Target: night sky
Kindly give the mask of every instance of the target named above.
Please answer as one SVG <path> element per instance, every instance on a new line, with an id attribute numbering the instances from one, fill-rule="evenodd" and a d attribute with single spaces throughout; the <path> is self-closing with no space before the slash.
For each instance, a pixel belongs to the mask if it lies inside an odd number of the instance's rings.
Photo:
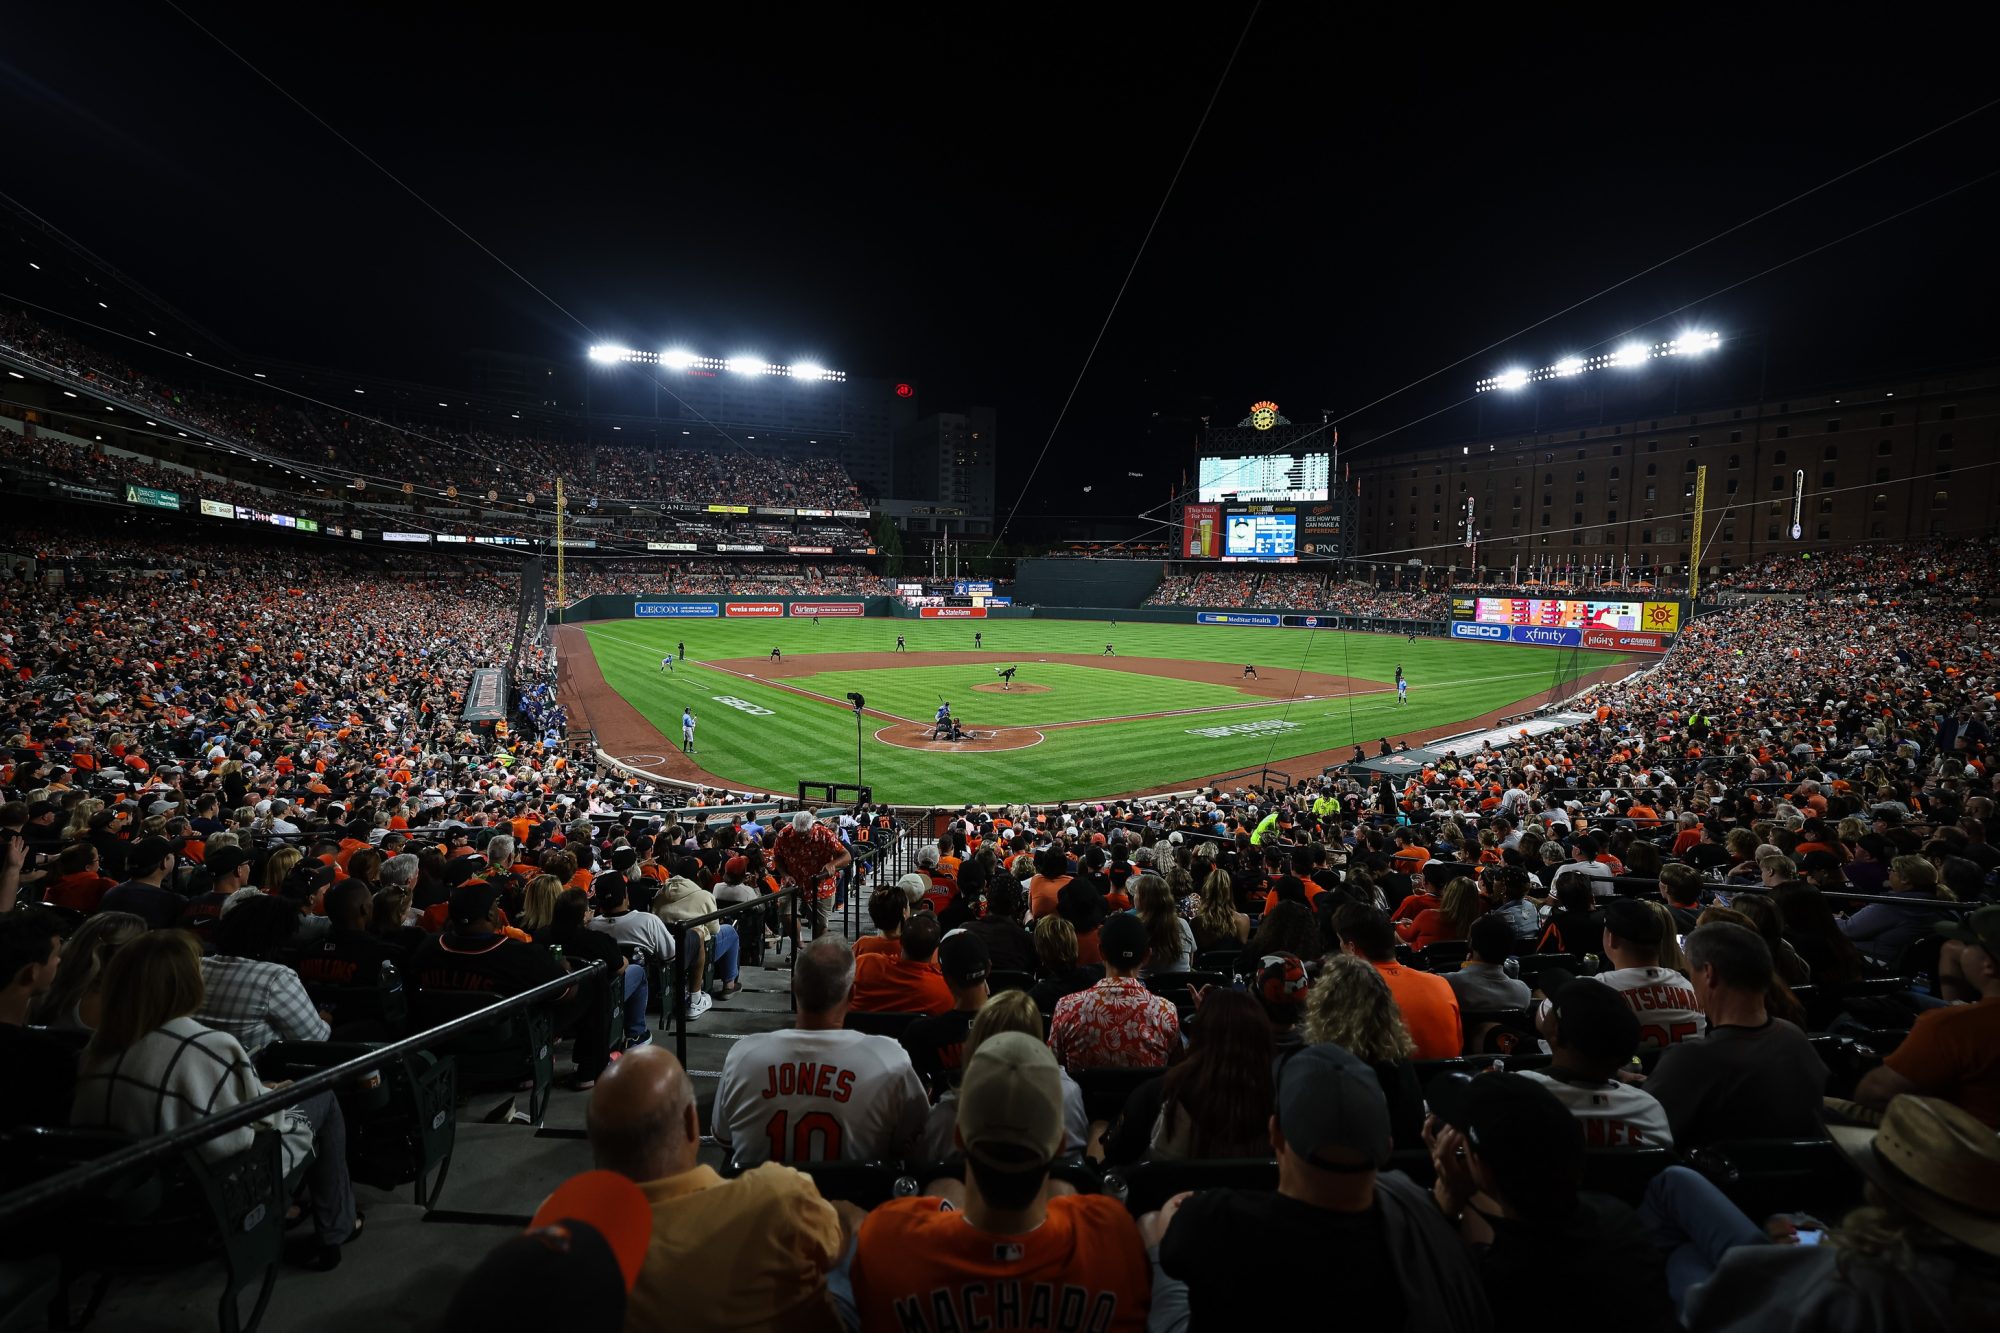
<path id="1" fill-rule="evenodd" d="M 638 345 L 744 351 L 918 382 L 927 410 L 993 402 L 1001 412 L 1003 510 L 1033 464 L 1250 10 L 1242 4 L 1120 9 L 1115 20 L 1064 8 L 648 6 L 605 17 L 598 6 L 535 7 L 532 25 L 500 26 L 456 5 L 226 6 L 183 0 L 185 8 L 601 336 Z M 1206 405 L 1228 425 L 1266 396 L 1299 421 L 1348 412 L 1982 103 L 1993 86 L 1979 49 L 1944 32 L 1759 30 L 1734 22 L 1619 27 L 1510 12 L 1478 24 L 1422 10 L 1383 20 L 1358 7 L 1267 5 L 1259 15 L 1024 510 L 1028 517 L 1155 505 L 1179 479 L 1151 442 Z M 16 6 L 0 56 L 4 190 L 245 352 L 448 384 L 468 346 L 580 356 L 593 335 L 502 269 L 165 4 Z M 1343 446 L 1453 404 L 1502 364 L 1542 364 L 1625 333 L 1664 338 L 1696 323 L 1750 340 L 1773 389 L 1994 356 L 1996 178 L 1720 298 L 1708 292 L 2000 167 L 1999 107 L 1346 422 Z M 1419 429 L 1458 434 L 1470 420 L 1450 413 Z"/>

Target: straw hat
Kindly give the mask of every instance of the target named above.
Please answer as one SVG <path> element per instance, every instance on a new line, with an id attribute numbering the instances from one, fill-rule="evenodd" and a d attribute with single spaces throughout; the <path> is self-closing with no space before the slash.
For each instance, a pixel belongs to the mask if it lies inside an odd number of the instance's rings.
<path id="1" fill-rule="evenodd" d="M 1891 1101 L 1878 1128 L 1829 1125 L 1834 1141 L 1864 1175 L 1905 1210 L 1951 1238 L 1990 1255 L 2000 1256 L 2000 1135 L 1963 1109 L 1940 1099 L 1905 1094 Z"/>

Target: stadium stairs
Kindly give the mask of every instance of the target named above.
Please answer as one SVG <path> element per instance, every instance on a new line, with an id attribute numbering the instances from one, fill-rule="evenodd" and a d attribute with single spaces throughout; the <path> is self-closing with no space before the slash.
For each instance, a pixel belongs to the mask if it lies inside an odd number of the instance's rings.
<path id="1" fill-rule="evenodd" d="M 356 1196 L 366 1219 L 364 1234 L 344 1249 L 341 1265 L 324 1275 L 284 1266 L 258 1333 L 399 1333 L 432 1328 L 465 1273 L 512 1231 L 524 1225 L 545 1196 L 564 1180 L 593 1166 L 584 1126 L 589 1094 L 566 1087 L 568 1043 L 557 1048 L 557 1084 L 541 1127 L 503 1119 L 509 1096 L 500 1092 L 468 1093 L 459 1105 L 456 1145 L 437 1205 L 428 1212 L 414 1204 L 409 1184 L 387 1191 L 356 1184 Z M 706 1137 L 710 1109 L 722 1062 L 735 1038 L 790 1026 L 790 943 L 764 955 L 779 966 L 743 968 L 741 990 L 688 1025 L 688 1058 Z M 205 1333 L 216 1328 L 216 1302 L 224 1281 L 218 1264 L 202 1264 L 178 1272 L 114 1278 L 88 1328 L 109 1333 Z M 700 1160 L 721 1170 L 724 1151 L 705 1137 Z M 672 1049 L 672 1027 L 651 1015 L 656 1041 Z M 27 1329 L 49 1327 L 34 1320 Z"/>

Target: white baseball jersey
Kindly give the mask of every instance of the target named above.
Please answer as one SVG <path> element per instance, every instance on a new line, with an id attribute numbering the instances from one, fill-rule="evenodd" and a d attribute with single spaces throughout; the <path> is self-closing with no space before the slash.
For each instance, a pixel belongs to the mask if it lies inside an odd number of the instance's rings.
<path id="1" fill-rule="evenodd" d="M 1572 1082 L 1550 1076 L 1545 1071 L 1529 1070 L 1522 1074 L 1546 1086 L 1584 1127 L 1588 1148 L 1673 1147 L 1671 1131 L 1663 1106 L 1655 1097 L 1641 1088 L 1614 1080 L 1588 1083 Z"/>
<path id="2" fill-rule="evenodd" d="M 765 1162 L 856 1161 L 899 1157 L 918 1146 L 931 1107 L 905 1048 L 891 1038 L 849 1030 L 786 1030 L 748 1036 L 734 1043 L 725 1061 L 716 1091 L 711 1120 L 714 1137 L 744 1166 Z"/>
<path id="3" fill-rule="evenodd" d="M 1679 973 L 1662 967 L 1620 969 L 1596 974 L 1594 979 L 1621 991 L 1640 1019 L 1642 1047 L 1664 1047 L 1702 1035 L 1705 1030 L 1705 1018 L 1699 1007 L 1690 981 Z"/>

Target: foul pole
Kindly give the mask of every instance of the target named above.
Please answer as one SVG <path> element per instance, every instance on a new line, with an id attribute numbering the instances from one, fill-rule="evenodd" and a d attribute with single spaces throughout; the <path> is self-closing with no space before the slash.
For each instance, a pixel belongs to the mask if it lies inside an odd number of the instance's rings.
<path id="1" fill-rule="evenodd" d="M 1702 544 L 1707 466 L 1702 464 L 1697 470 L 1695 483 L 1694 508 L 1690 556 L 1689 593 L 1690 604 L 1697 598 L 1700 572 L 1699 565 L 1703 548 Z"/>
<path id="2" fill-rule="evenodd" d="M 559 475 L 556 480 L 555 494 L 556 506 L 556 554 L 557 604 L 559 612 L 566 611 L 565 525 L 566 513 L 564 485 L 563 478 Z"/>

